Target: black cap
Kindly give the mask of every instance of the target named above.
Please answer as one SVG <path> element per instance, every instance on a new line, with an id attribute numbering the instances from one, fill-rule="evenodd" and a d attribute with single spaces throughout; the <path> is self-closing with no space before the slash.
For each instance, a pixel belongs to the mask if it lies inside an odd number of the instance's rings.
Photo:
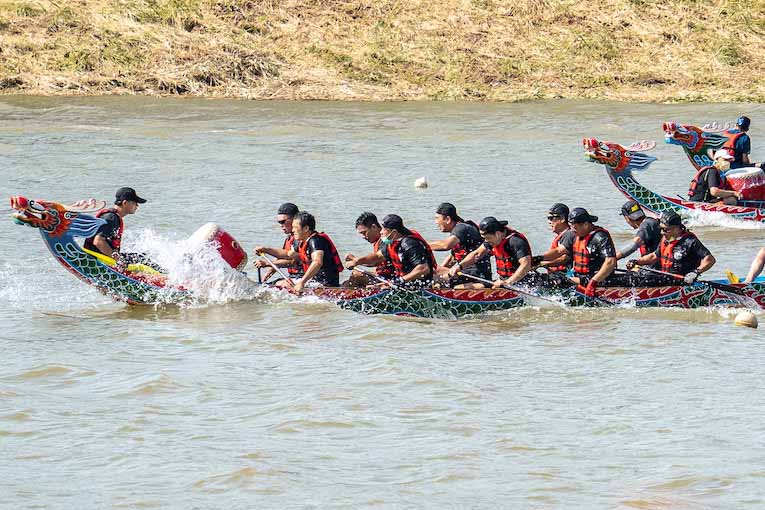
<path id="1" fill-rule="evenodd" d="M 146 203 L 146 200 L 138 196 L 133 188 L 127 187 L 122 187 L 117 190 L 116 195 L 115 203 L 121 201 L 133 201 L 140 204 Z"/>
<path id="2" fill-rule="evenodd" d="M 456 207 L 453 204 L 444 202 L 439 205 L 435 212 L 445 217 L 449 217 L 458 222 L 464 221 L 457 213 Z"/>
<path id="3" fill-rule="evenodd" d="M 294 217 L 299 211 L 299 208 L 295 204 L 291 203 L 284 203 L 278 207 L 277 214 L 282 214 Z"/>
<path id="4" fill-rule="evenodd" d="M 682 226 L 682 219 L 676 211 L 672 210 L 667 210 L 662 213 L 660 217 L 660 224 L 667 226 Z"/>
<path id="5" fill-rule="evenodd" d="M 567 220 L 570 212 L 568 206 L 562 203 L 556 203 L 549 208 L 548 214 L 561 216 Z"/>
<path id="6" fill-rule="evenodd" d="M 629 200 L 622 205 L 621 210 L 621 215 L 633 220 L 637 220 L 646 216 L 638 203 L 633 200 Z"/>
<path id="7" fill-rule="evenodd" d="M 508 224 L 508 221 L 501 221 L 494 217 L 490 216 L 484 218 L 479 225 L 479 230 L 483 233 L 494 233 L 505 229 Z"/>
<path id="8" fill-rule="evenodd" d="M 589 222 L 594 223 L 598 221 L 598 217 L 589 214 L 586 209 L 582 208 L 574 208 L 570 213 L 569 218 L 569 222 Z"/>
<path id="9" fill-rule="evenodd" d="M 744 130 L 748 130 L 750 126 L 751 121 L 749 117 L 743 115 L 737 119 L 737 126 Z"/>
<path id="10" fill-rule="evenodd" d="M 404 235 L 407 235 L 411 233 L 410 230 L 405 227 L 403 223 L 403 219 L 399 215 L 393 214 L 387 214 L 383 219 L 381 225 L 383 228 L 395 230 Z"/>

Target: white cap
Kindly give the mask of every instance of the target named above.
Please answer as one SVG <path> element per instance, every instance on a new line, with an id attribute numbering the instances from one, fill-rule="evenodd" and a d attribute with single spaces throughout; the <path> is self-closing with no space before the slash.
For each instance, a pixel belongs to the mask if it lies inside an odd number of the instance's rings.
<path id="1" fill-rule="evenodd" d="M 726 149 L 718 149 L 714 154 L 714 160 L 720 159 L 720 158 L 728 160 L 734 160 L 734 158 L 732 154 Z"/>

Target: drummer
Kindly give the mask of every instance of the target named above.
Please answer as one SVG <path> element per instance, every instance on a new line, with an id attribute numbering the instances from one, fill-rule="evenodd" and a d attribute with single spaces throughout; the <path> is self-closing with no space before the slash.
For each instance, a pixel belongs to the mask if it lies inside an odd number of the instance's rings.
<path id="1" fill-rule="evenodd" d="M 734 157 L 725 149 L 720 149 L 715 152 L 713 165 L 701 168 L 691 182 L 689 190 L 689 200 L 697 202 L 705 202 L 712 203 L 721 202 L 727 205 L 737 205 L 738 201 L 742 198 L 742 192 L 729 189 L 723 173 L 730 169 L 730 164 Z"/>

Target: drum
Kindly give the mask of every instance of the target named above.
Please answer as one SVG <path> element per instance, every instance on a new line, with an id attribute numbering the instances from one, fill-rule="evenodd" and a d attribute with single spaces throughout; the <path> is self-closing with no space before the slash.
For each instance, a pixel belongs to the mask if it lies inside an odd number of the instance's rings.
<path id="1" fill-rule="evenodd" d="M 193 246 L 198 246 L 207 243 L 213 244 L 224 261 L 233 268 L 240 271 L 243 270 L 247 263 L 247 254 L 235 239 L 231 235 L 214 223 L 209 223 L 202 226 L 190 236 L 188 242 Z"/>
<path id="2" fill-rule="evenodd" d="M 742 192 L 742 199 L 747 200 L 760 201 L 765 200 L 765 172 L 759 168 L 751 167 L 747 167 L 727 171 L 725 177 L 729 187 L 734 190 Z"/>

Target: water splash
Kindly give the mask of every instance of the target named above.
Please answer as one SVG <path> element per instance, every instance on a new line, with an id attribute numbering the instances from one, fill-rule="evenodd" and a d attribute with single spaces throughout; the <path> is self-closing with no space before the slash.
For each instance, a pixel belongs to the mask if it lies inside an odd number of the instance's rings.
<path id="1" fill-rule="evenodd" d="M 135 229 L 126 234 L 123 243 L 125 252 L 139 252 L 145 254 L 168 271 L 168 286 L 180 286 L 191 292 L 196 304 L 204 303 L 221 304 L 233 301 L 257 299 L 268 291 L 253 281 L 245 274 L 230 267 L 221 257 L 213 241 L 200 244 L 189 239 L 173 239 L 157 233 L 149 229 Z"/>
<path id="2" fill-rule="evenodd" d="M 728 229 L 761 230 L 765 229 L 765 223 L 757 221 L 739 219 L 727 214 L 720 212 L 694 211 L 684 212 L 685 224 L 690 227 L 723 227 Z"/>

